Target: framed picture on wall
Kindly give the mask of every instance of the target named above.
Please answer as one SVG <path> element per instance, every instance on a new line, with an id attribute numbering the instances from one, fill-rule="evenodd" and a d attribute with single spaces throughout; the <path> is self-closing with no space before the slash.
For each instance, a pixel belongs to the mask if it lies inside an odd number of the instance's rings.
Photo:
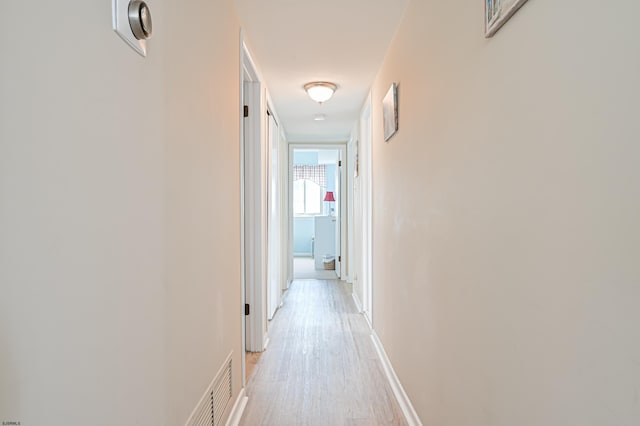
<path id="1" fill-rule="evenodd" d="M 504 25 L 527 0 L 485 0 L 485 37 L 487 38 L 491 37 Z"/>
<path id="2" fill-rule="evenodd" d="M 398 124 L 398 107 L 397 84 L 393 83 L 383 100 L 383 114 L 384 136 L 385 141 L 388 141 L 397 131 L 399 127 Z"/>

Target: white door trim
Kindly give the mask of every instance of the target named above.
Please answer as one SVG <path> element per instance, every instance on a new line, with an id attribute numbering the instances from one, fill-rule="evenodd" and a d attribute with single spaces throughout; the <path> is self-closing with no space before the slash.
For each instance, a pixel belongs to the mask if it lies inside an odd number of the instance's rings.
<path id="1" fill-rule="evenodd" d="M 372 193 L 372 131 L 371 108 L 371 96 L 370 92 L 361 111 L 360 120 L 360 135 L 361 147 L 359 155 L 360 159 L 362 178 L 361 183 L 362 229 L 362 236 L 363 242 L 360 265 L 362 269 L 358 274 L 362 280 L 363 296 L 363 312 L 370 325 L 373 325 L 373 288 L 372 265 Z"/>
<path id="2" fill-rule="evenodd" d="M 347 250 L 345 276 L 345 280 L 350 283 L 354 283 L 355 270 L 354 266 L 355 262 L 355 256 L 354 245 L 355 239 L 354 235 L 355 201 L 355 176 L 355 168 L 357 144 L 358 137 L 357 133 L 353 133 L 347 145 L 347 166 L 346 170 L 347 188 L 347 211 L 346 232 L 345 239 Z M 358 303 L 359 311 L 362 311 L 361 304 Z"/>
<path id="3" fill-rule="evenodd" d="M 240 174 L 240 260 L 241 258 L 240 271 L 241 280 L 240 284 L 241 292 L 240 309 L 241 331 L 241 374 L 243 390 L 246 386 L 246 358 L 244 355 L 246 351 L 246 328 L 245 305 L 246 301 L 245 286 L 246 281 L 245 272 L 246 261 L 245 250 L 245 194 L 244 139 L 244 120 L 243 116 L 244 104 L 244 83 L 249 77 L 245 69 L 245 65 L 243 31 L 241 29 L 239 44 L 240 55 L 239 56 L 239 96 L 240 94 L 238 115 L 239 119 Z"/>
<path id="4" fill-rule="evenodd" d="M 259 352 L 263 350 L 266 337 L 264 314 L 264 285 L 266 265 L 265 236 L 266 217 L 264 192 L 265 186 L 265 156 L 262 131 L 263 126 L 262 115 L 264 102 L 262 81 L 244 41 L 244 33 L 241 31 L 240 42 L 240 131 L 241 207 L 241 250 L 242 282 L 241 286 L 242 302 L 241 306 L 242 336 L 242 351 Z M 244 354 L 242 360 L 243 385 L 246 384 L 246 368 Z M 249 106 L 249 118 L 243 118 L 244 104 Z M 251 314 L 245 317 L 245 302 L 251 306 Z"/>
<path id="5" fill-rule="evenodd" d="M 282 252 L 282 224 L 281 217 L 282 213 L 281 194 L 280 187 L 282 178 L 280 174 L 280 131 L 278 122 L 268 102 L 266 124 L 267 134 L 267 180 L 268 184 L 267 197 L 267 290 L 267 320 L 272 320 L 281 302 L 283 282 L 282 264 L 281 260 Z"/>
<path id="6" fill-rule="evenodd" d="M 347 224 L 347 217 L 349 213 L 347 209 L 347 183 L 346 174 L 348 170 L 346 164 L 347 160 L 347 143 L 294 143 L 288 143 L 288 180 L 287 203 L 288 241 L 288 270 L 293 278 L 293 222 L 294 218 L 293 211 L 293 163 L 294 157 L 293 152 L 297 149 L 323 149 L 340 151 L 342 160 L 342 165 L 340 169 L 342 176 L 340 180 L 340 204 L 341 208 L 340 217 L 340 252 L 339 254 L 342 258 L 342 262 L 339 279 L 346 279 L 346 270 L 342 267 L 348 255 L 346 234 Z"/>

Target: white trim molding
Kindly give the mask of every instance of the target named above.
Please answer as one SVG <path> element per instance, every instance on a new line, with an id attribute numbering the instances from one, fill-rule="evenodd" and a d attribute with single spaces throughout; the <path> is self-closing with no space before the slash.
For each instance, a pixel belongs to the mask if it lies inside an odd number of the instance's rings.
<path id="1" fill-rule="evenodd" d="M 242 388 L 231 411 L 228 419 L 225 426 L 235 426 L 239 425 L 239 423 L 246 407 L 248 400 L 246 393 L 246 388 Z"/>
<path id="2" fill-rule="evenodd" d="M 371 320 L 368 315 L 366 311 L 365 312 L 363 309 L 362 314 L 369 327 L 372 331 L 373 333 L 373 325 Z"/>
<path id="3" fill-rule="evenodd" d="M 341 174 L 339 193 L 340 201 L 341 210 L 340 217 L 340 234 L 339 253 L 335 253 L 336 257 L 336 273 L 340 271 L 338 278 L 342 280 L 346 279 L 346 272 L 344 265 L 350 261 L 348 257 L 346 232 L 347 228 L 347 215 L 350 214 L 346 211 L 347 201 L 349 197 L 347 193 L 346 165 L 347 161 L 347 146 L 346 142 L 309 142 L 289 141 L 288 144 L 288 177 L 288 191 L 286 196 L 288 205 L 287 219 L 289 232 L 288 239 L 288 244 L 291 249 L 290 253 L 293 254 L 294 243 L 293 238 L 294 234 L 293 230 L 295 217 L 293 211 L 293 181 L 294 151 L 298 149 L 339 150 L 340 159 L 345 165 L 338 168 Z M 293 268 L 293 256 L 289 258 L 291 268 Z M 342 260 L 338 262 L 340 257 Z"/>
<path id="4" fill-rule="evenodd" d="M 404 390 L 399 379 L 396 374 L 380 340 L 375 331 L 372 331 L 371 338 L 373 342 L 374 346 L 382 364 L 383 369 L 392 389 L 393 392 L 400 406 L 409 426 L 422 426 L 421 421 L 416 412 L 408 396 Z"/>
<path id="5" fill-rule="evenodd" d="M 362 303 L 361 302 L 356 292 L 352 292 L 352 297 L 354 301 L 356 308 L 359 313 L 363 313 Z"/>

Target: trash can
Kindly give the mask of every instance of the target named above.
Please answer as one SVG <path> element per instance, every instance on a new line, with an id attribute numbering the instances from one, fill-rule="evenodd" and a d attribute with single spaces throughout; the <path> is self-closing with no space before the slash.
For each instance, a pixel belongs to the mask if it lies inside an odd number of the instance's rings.
<path id="1" fill-rule="evenodd" d="M 331 255 L 324 255 L 322 259 L 323 268 L 326 270 L 335 270 L 335 257 Z"/>

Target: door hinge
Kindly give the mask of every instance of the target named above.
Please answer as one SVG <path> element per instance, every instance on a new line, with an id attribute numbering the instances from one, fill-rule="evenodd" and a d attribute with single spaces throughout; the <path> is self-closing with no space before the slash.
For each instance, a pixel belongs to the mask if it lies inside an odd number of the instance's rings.
<path id="1" fill-rule="evenodd" d="M 250 304 L 245 304 L 245 316 L 251 315 L 250 314 Z"/>
<path id="2" fill-rule="evenodd" d="M 244 105 L 244 116 L 245 118 L 249 116 L 249 107 L 246 105 Z"/>
<path id="3" fill-rule="evenodd" d="M 343 161 L 339 160 L 338 165 L 340 168 L 342 166 L 342 162 Z"/>
<path id="4" fill-rule="evenodd" d="M 341 262 L 341 256 L 338 256 L 338 262 Z"/>

